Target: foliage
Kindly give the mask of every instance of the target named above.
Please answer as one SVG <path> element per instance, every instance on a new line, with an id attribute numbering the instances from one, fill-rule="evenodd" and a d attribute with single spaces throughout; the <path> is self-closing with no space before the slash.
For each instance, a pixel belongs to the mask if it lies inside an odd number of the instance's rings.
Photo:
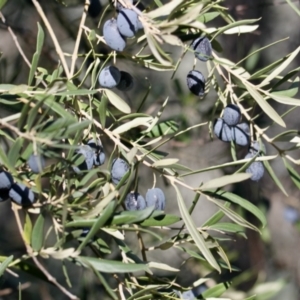
<path id="1" fill-rule="evenodd" d="M 251 177 L 244 171 L 250 163 L 249 159 L 237 159 L 237 147 L 230 143 L 233 161 L 196 170 L 181 165 L 179 159 L 168 157 L 167 153 L 161 151 L 163 145 L 180 136 L 199 127 L 208 127 L 212 130 L 215 112 L 209 122 L 200 123 L 184 129 L 174 120 L 162 120 L 163 113 L 169 101 L 168 97 L 154 115 L 146 113 L 145 102 L 151 91 L 139 100 L 138 108 L 134 109 L 116 91 L 98 87 L 98 76 L 104 66 L 124 60 L 157 72 L 173 71 L 173 78 L 188 51 L 192 51 L 190 42 L 201 35 L 208 36 L 214 49 L 212 58 L 199 67 L 208 71 L 204 98 L 213 89 L 217 95 L 214 110 L 218 111 L 230 103 L 238 105 L 244 118 L 250 124 L 252 140 L 259 140 L 276 150 L 276 155 L 263 155 L 253 158 L 263 162 L 268 173 L 281 191 L 287 193 L 269 162 L 277 159 L 283 161 L 293 182 L 299 187 L 300 176 L 293 166 L 300 164 L 289 153 L 299 148 L 300 143 L 297 131 L 287 128 L 285 120 L 290 112 L 300 104 L 299 99 L 293 98 L 298 91 L 299 77 L 293 78 L 300 68 L 285 71 L 299 53 L 300 47 L 296 48 L 293 52 L 252 74 L 243 67 L 244 63 L 266 48 L 257 49 L 236 64 L 216 54 L 222 49 L 217 39 L 220 35 L 247 34 L 258 29 L 257 20 L 234 21 L 220 1 L 172 0 L 163 5 L 160 1 L 154 1 L 140 17 L 145 32 L 136 39 L 136 44 L 123 52 L 97 53 L 97 44 L 106 42 L 95 28 L 85 26 L 87 10 L 83 11 L 75 45 L 72 53 L 64 53 L 38 1 L 32 0 L 34 5 L 44 24 L 38 24 L 36 51 L 32 57 L 27 83 L 18 85 L 10 84 L 0 84 L 0 105 L 14 109 L 15 113 L 0 119 L 0 134 L 10 145 L 8 154 L 0 147 L 0 158 L 4 168 L 14 175 L 15 180 L 24 183 L 33 190 L 38 200 L 26 213 L 24 225 L 18 217 L 18 205 L 12 205 L 27 252 L 22 258 L 1 257 L 1 275 L 6 270 L 28 266 L 27 272 L 54 284 L 71 299 L 78 299 L 63 284 L 52 279 L 51 270 L 46 270 L 37 259 L 51 257 L 58 260 L 71 262 L 92 271 L 105 288 L 111 299 L 176 299 L 173 289 L 184 291 L 176 282 L 177 268 L 148 258 L 148 253 L 155 249 L 170 251 L 174 249 L 199 261 L 207 270 L 221 272 L 235 270 L 223 248 L 223 241 L 228 238 L 228 234 L 245 236 L 245 228 L 260 232 L 266 224 L 265 215 L 250 201 L 226 190 L 228 185 L 247 180 Z M 179 214 L 175 215 L 149 207 L 140 211 L 125 211 L 123 201 L 130 190 L 138 190 L 138 170 L 143 165 L 153 172 L 155 180 L 165 179 L 174 188 Z M 79 174 L 72 173 L 73 157 L 76 147 L 94 137 L 111 141 L 115 145 L 111 153 L 106 152 L 107 164 Z M 60 63 L 52 72 L 38 66 L 46 34 L 49 34 L 55 46 Z M 198 228 L 191 215 L 201 197 L 216 205 L 219 210 Z M 191 186 L 185 178 L 225 167 L 237 168 L 234 173 Z M 111 182 L 110 167 L 115 157 L 123 157 L 131 166 L 123 179 L 115 187 Z M 31 173 L 25 162 L 32 153 L 39 153 L 56 162 L 45 168 L 41 174 Z M 220 299 L 226 297 L 226 290 L 231 287 L 229 282 L 218 282 L 197 297 Z M 269 117 L 269 125 L 263 129 L 256 124 L 256 105 Z M 130 232 L 136 233 L 141 253 L 134 253 L 125 240 Z M 234 210 L 238 206 L 254 215 L 260 222 L 259 226 L 252 224 Z M 85 38 L 90 42 L 90 52 L 81 54 L 82 60 L 78 60 L 80 41 Z M 102 236 L 110 237 L 119 252 L 115 259 L 106 259 L 112 247 Z M 193 205 L 188 208 L 182 194 L 182 189 L 187 189 L 194 193 Z M 276 124 L 282 127 L 282 132 L 276 136 L 268 136 L 268 129 Z M 103 11 L 99 24 L 100 29 L 104 18 L 116 8 L 110 3 Z M 181 49 L 182 55 L 178 61 L 174 61 L 169 49 L 174 47 Z M 209 27 L 214 18 L 222 18 L 227 24 L 218 28 Z M 286 111 L 279 115 L 270 100 L 285 105 Z M 55 232 L 56 240 L 50 247 L 47 240 L 51 232 Z M 163 270 L 170 274 L 167 278 L 158 276 L 156 270 Z M 110 278 L 117 278 L 121 284 L 112 286 Z M 288 141 L 289 145 L 283 149 L 279 146 L 281 141 Z M 194 286 L 204 284 L 207 279 L 201 278 Z M 48 216 L 52 220 L 50 228 L 45 227 Z M 152 240 L 152 246 L 146 247 L 144 240 Z M 129 2 L 119 0 L 124 6 L 133 7 Z M 44 186 L 43 179 L 48 179 L 50 186 Z M 90 229 L 85 236 L 81 234 L 85 228 Z M 112 276 L 104 277 L 102 273 L 108 273 Z M 249 295 L 245 294 L 243 298 L 252 299 Z M 93 249 L 92 256 L 86 249 Z M 85 9 L 90 4 L 86 0 Z M 87 66 L 89 58 L 92 62 Z"/>

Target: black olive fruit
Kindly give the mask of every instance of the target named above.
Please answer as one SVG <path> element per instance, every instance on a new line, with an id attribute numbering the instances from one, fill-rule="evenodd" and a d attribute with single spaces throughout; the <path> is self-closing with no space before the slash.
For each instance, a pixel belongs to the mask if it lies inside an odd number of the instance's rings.
<path id="1" fill-rule="evenodd" d="M 113 66 L 108 66 L 104 68 L 103 68 L 100 73 L 99 76 L 99 84 L 103 87 L 107 88 L 111 88 L 115 87 L 120 83 L 121 75 L 119 69 Z"/>
<path id="2" fill-rule="evenodd" d="M 195 56 L 200 60 L 205 62 L 211 58 L 212 54 L 212 48 L 211 43 L 207 37 L 199 37 L 192 42 L 192 47 L 195 52 Z"/>
<path id="3" fill-rule="evenodd" d="M 30 188 L 21 183 L 14 183 L 11 188 L 9 192 L 9 196 L 13 202 L 14 202 L 22 206 L 31 206 L 34 202 L 35 199 L 34 194 Z"/>
<path id="4" fill-rule="evenodd" d="M 9 191 L 14 182 L 12 175 L 9 172 L 5 171 L 1 171 L 0 174 L 0 202 L 7 200 L 9 197 Z"/>
<path id="5" fill-rule="evenodd" d="M 166 202 L 164 193 L 163 192 L 160 188 L 154 188 L 152 189 L 148 189 L 147 193 L 146 194 L 146 201 L 147 207 L 154 206 L 156 210 L 164 210 Z"/>
<path id="6" fill-rule="evenodd" d="M 128 163 L 124 160 L 120 158 L 116 158 L 118 159 L 114 159 L 112 164 L 111 173 L 112 182 L 116 185 L 118 184 L 129 169 L 129 167 Z"/>
<path id="7" fill-rule="evenodd" d="M 74 171 L 78 174 L 82 172 L 83 171 L 91 170 L 93 166 L 94 162 L 94 152 L 92 148 L 90 146 L 86 145 L 83 145 L 76 149 L 75 154 L 74 161 L 78 160 L 81 156 L 83 159 L 83 161 L 78 165 L 73 165 L 72 167 Z"/>
<path id="8" fill-rule="evenodd" d="M 29 158 L 27 164 L 28 162 L 28 165 L 32 171 L 34 173 L 39 174 L 37 173 L 42 173 L 45 167 L 45 159 L 42 155 L 38 154 L 32 154 Z"/>
<path id="9" fill-rule="evenodd" d="M 117 23 L 118 29 L 121 35 L 129 38 L 133 37 L 136 33 L 138 29 L 138 14 L 133 10 L 125 8 L 124 8 L 119 11 L 119 13 L 117 17 Z"/>
<path id="10" fill-rule="evenodd" d="M 119 32 L 116 19 L 113 18 L 108 20 L 104 23 L 103 30 L 103 35 L 104 39 L 109 47 L 114 50 L 117 51 L 123 51 L 126 45 L 126 41 L 124 37 Z"/>
<path id="11" fill-rule="evenodd" d="M 131 192 L 127 194 L 127 195 L 124 202 L 125 204 L 126 210 L 131 211 L 142 210 L 146 208 L 146 202 L 143 196 L 136 192 Z"/>
<path id="12" fill-rule="evenodd" d="M 13 184 L 14 182 L 12 175 L 9 172 L 5 171 L 1 171 L 0 174 L 0 190 L 9 190 Z"/>
<path id="13" fill-rule="evenodd" d="M 234 104 L 229 104 L 225 107 L 223 115 L 223 119 L 227 125 L 234 126 L 238 124 L 240 120 L 241 116 L 241 114 L 240 110 L 238 106 Z"/>
<path id="14" fill-rule="evenodd" d="M 129 73 L 124 71 L 120 71 L 121 75 L 121 78 L 119 84 L 115 87 L 118 89 L 122 91 L 127 91 L 131 89 L 132 89 L 133 85 L 133 78 Z"/>
<path id="15" fill-rule="evenodd" d="M 253 174 L 252 175 L 250 179 L 254 181 L 258 181 L 263 177 L 264 173 L 264 166 L 262 162 L 260 161 L 255 161 L 251 163 L 246 170 L 246 174 L 247 173 Z M 254 155 L 252 153 L 248 153 L 245 157 L 245 159 L 249 158 L 253 158 Z"/>
<path id="16" fill-rule="evenodd" d="M 194 70 L 192 70 L 188 73 L 187 78 L 187 83 L 188 87 L 192 93 L 200 97 L 204 95 L 205 87 L 205 79 L 203 75 L 200 71 Z"/>
<path id="17" fill-rule="evenodd" d="M 217 118 L 214 123 L 213 130 L 215 134 L 221 141 L 226 142 L 231 142 L 232 138 L 232 136 L 231 127 L 225 123 L 223 119 L 221 118 Z"/>
<path id="18" fill-rule="evenodd" d="M 253 153 L 254 155 L 258 152 L 264 154 L 266 153 L 266 149 L 265 145 L 261 142 L 261 145 L 259 141 L 255 140 L 254 139 L 251 144 L 248 151 L 249 153 Z"/>
<path id="19" fill-rule="evenodd" d="M 104 164 L 105 160 L 105 153 L 104 153 L 101 141 L 98 138 L 96 141 L 93 139 L 89 140 L 87 143 L 88 147 L 89 146 L 93 149 L 94 153 L 93 159 L 93 163 L 95 166 L 99 166 Z"/>
<path id="20" fill-rule="evenodd" d="M 88 13 L 92 18 L 96 18 L 100 13 L 102 9 L 102 4 L 101 6 L 100 0 L 90 0 L 90 4 L 88 9 Z"/>
<path id="21" fill-rule="evenodd" d="M 231 127 L 232 137 L 232 139 L 235 143 L 236 144 L 241 146 L 245 146 L 249 145 L 250 139 L 249 135 L 242 129 L 238 126 L 234 126 L 236 127 Z"/>

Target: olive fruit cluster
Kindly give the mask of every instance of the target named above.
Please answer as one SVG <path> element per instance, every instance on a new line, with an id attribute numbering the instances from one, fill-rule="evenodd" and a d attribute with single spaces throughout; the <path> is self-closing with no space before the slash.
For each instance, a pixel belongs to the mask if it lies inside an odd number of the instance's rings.
<path id="1" fill-rule="evenodd" d="M 128 72 L 122 71 L 121 71 L 117 68 L 113 66 L 105 66 L 101 71 L 98 78 L 99 82 L 100 85 L 105 88 L 112 88 L 116 87 L 118 89 L 122 91 L 126 91 L 130 90 L 133 86 L 133 78 Z"/>
<path id="2" fill-rule="evenodd" d="M 92 139 L 88 141 L 86 145 L 82 145 L 78 147 L 75 151 L 75 155 L 73 161 L 76 161 L 80 160 L 80 164 L 72 166 L 73 170 L 78 174 L 82 172 L 82 171 L 86 171 L 90 170 L 95 166 L 99 166 L 103 164 L 104 164 L 105 158 L 105 154 L 101 143 L 100 140 L 96 140 Z"/>
<path id="3" fill-rule="evenodd" d="M 146 201 L 143 196 L 136 192 L 130 192 L 126 197 L 124 202 L 125 204 L 126 210 L 134 211 L 137 210 L 142 210 L 153 205 L 155 210 L 164 210 L 165 208 L 165 202 L 166 202 L 164 193 L 163 192 L 160 188 L 153 188 L 148 190 L 146 194 Z"/>
<path id="4" fill-rule="evenodd" d="M 225 142 L 229 142 L 233 141 L 236 145 L 245 146 L 249 145 L 250 139 L 250 131 L 249 126 L 246 122 L 240 123 L 239 122 L 241 118 L 241 114 L 240 110 L 238 106 L 234 104 L 228 104 L 224 110 L 223 117 L 215 120 L 213 128 L 215 135 L 221 140 Z"/>
<path id="5" fill-rule="evenodd" d="M 135 10 L 126 8 L 119 4 L 117 7 L 118 14 L 116 19 L 114 18 L 108 20 L 104 23 L 103 30 L 103 36 L 106 43 L 110 48 L 116 51 L 123 51 L 126 46 L 126 38 L 134 37 L 138 30 L 144 28 L 138 17 L 137 8 Z"/>
<path id="6" fill-rule="evenodd" d="M 258 181 L 263 177 L 264 173 L 264 166 L 262 162 L 260 161 L 253 161 L 248 167 L 245 172 L 253 175 L 249 178 L 254 181 Z M 249 149 L 248 153 L 245 157 L 245 159 L 251 158 L 249 159 L 251 159 L 258 154 L 259 156 L 262 151 L 260 151 L 260 145 L 258 141 L 254 141 Z"/>
<path id="7" fill-rule="evenodd" d="M 33 204 L 35 199 L 34 194 L 30 188 L 21 183 L 15 183 L 12 176 L 9 172 L 2 170 L 0 173 L 0 201 L 4 201 L 8 199 L 9 198 L 14 202 L 22 206 L 27 207 Z"/>

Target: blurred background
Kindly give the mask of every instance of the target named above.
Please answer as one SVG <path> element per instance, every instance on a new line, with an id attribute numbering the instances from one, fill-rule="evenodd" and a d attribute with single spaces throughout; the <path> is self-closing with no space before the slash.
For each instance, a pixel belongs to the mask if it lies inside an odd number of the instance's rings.
<path id="1" fill-rule="evenodd" d="M 259 184 L 247 181 L 230 187 L 231 190 L 259 206 L 267 214 L 268 226 L 264 230 L 262 236 L 252 231 L 246 231 L 248 238 L 234 237 L 231 242 L 226 242 L 225 247 L 233 265 L 241 269 L 241 272 L 226 273 L 221 275 L 221 280 L 232 280 L 234 290 L 242 292 L 255 291 L 258 285 L 267 292 L 265 296 L 257 299 L 284 299 L 295 300 L 300 299 L 300 261 L 299 190 L 292 182 L 280 160 L 275 160 L 272 166 L 288 193 L 288 198 L 276 187 L 267 172 Z M 217 54 L 236 62 L 255 50 L 281 39 L 287 39 L 265 50 L 245 61 L 243 66 L 251 73 L 292 52 L 300 43 L 300 18 L 284 0 L 225 0 L 223 4 L 235 20 L 257 19 L 258 28 L 254 33 L 238 35 L 222 35 L 217 38 L 223 52 Z M 144 113 L 156 113 L 168 95 L 170 100 L 163 116 L 164 120 L 173 119 L 179 122 L 181 129 L 210 120 L 216 99 L 214 92 L 210 92 L 203 101 L 190 94 L 186 86 L 186 74 L 193 68 L 194 58 L 193 53 L 188 53 L 171 81 L 172 72 L 155 72 L 122 59 L 117 59 L 117 67 L 132 74 L 135 81 L 134 90 L 127 92 L 117 92 L 135 110 L 151 84 L 151 91 L 144 107 Z M 13 32 L 29 61 L 35 51 L 37 30 L 37 22 L 43 24 L 30 0 L 10 0 L 2 11 L 5 21 L 0 21 L 0 83 L 22 84 L 27 82 L 29 69 L 20 54 L 9 30 Z M 169 157 L 178 157 L 181 164 L 197 169 L 230 161 L 231 157 L 229 146 L 216 139 L 211 139 L 207 125 L 194 130 L 166 144 L 162 150 L 170 153 Z M 65 53 L 72 53 L 83 8 L 84 1 L 65 1 L 67 7 L 53 0 L 39 0 Z M 53 286 L 22 273 L 18 279 L 6 273 L 0 279 L 0 299 L 18 299 L 18 289 L 22 288 L 22 299 L 68 299 Z M 8 255 L 21 256 L 25 252 L 9 202 L 0 203 L 0 255 Z M 72 291 L 83 299 L 106 299 L 102 287 L 96 280 L 92 274 L 68 263 L 67 267 L 71 269 Z M 111 6 L 106 12 L 104 19 L 100 19 L 109 2 L 94 0 L 91 5 L 86 25 L 101 35 L 101 24 L 115 13 Z M 177 281 L 184 286 L 188 286 L 201 277 L 205 276 L 206 269 L 197 262 L 190 260 L 182 267 Z M 46 33 L 46 40 L 40 61 L 40 66 L 51 71 L 58 67 L 58 58 L 48 33 Z M 196 224 L 200 225 L 217 210 L 216 206 L 201 198 L 193 214 Z M 162 250 L 152 251 L 149 257 L 154 256 L 161 262 L 169 263 L 175 267 L 180 267 L 184 256 L 174 250 L 172 255 L 166 254 Z M 157 186 L 163 188 L 167 196 L 166 212 L 171 213 L 178 213 L 174 191 L 161 178 L 157 178 Z M 61 263 L 54 260 L 46 260 L 42 263 L 48 266 L 51 273 L 59 282 L 66 285 Z M 200 174 L 186 178 L 190 185 L 197 186 L 201 182 L 221 175 L 221 170 Z M 145 168 L 140 171 L 139 191 L 144 196 L 154 176 Z M 299 129 L 299 112 L 297 108 L 286 118 L 287 128 Z M 85 35 L 80 45 L 80 53 L 87 53 L 91 48 Z M 216 18 L 206 26 L 216 27 L 225 25 L 224 19 Z M 193 194 L 185 190 L 181 191 L 188 206 L 193 201 Z M 264 128 L 270 122 L 262 114 L 257 120 L 257 124 Z M 113 144 L 103 136 L 102 141 L 108 154 L 113 148 Z M 272 126 L 267 132 L 269 136 L 274 136 L 282 131 L 278 126 Z M 181 56 L 181 49 L 169 47 L 175 61 Z M 104 45 L 99 44 L 96 51 L 104 55 L 110 50 Z M 14 112 L 1 105 L 0 116 L 3 117 Z M 196 68 L 207 75 L 206 64 L 197 62 Z M 134 40 L 129 42 L 128 52 L 134 53 L 137 49 Z M 300 56 L 289 66 L 289 70 L 299 66 Z M 282 113 L 284 108 L 275 102 L 274 108 Z M 238 293 L 231 295 L 229 290 L 227 298 L 238 299 Z M 266 145 L 268 154 L 276 154 L 275 150 Z M 245 151 L 241 148 L 238 153 L 239 158 L 245 157 Z M 296 7 L 300 8 L 299 1 L 290 0 Z M 256 220 L 249 215 L 248 220 L 258 225 Z M 141 1 L 146 8 L 152 1 Z M 233 170 L 229 168 L 223 172 L 230 174 Z M 299 159 L 299 153 L 294 153 L 293 157 Z M 215 281 L 220 279 L 216 273 Z"/>

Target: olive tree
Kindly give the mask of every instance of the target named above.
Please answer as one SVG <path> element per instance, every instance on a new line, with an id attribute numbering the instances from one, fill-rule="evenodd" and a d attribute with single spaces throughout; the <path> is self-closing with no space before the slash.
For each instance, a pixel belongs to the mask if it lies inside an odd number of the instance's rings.
<path id="1" fill-rule="evenodd" d="M 294 98 L 298 90 L 298 79 L 293 77 L 300 69 L 286 70 L 299 52 L 300 46 L 291 53 L 251 74 L 244 67 L 244 62 L 266 48 L 257 49 L 238 62 L 233 62 L 221 56 L 222 48 L 218 40 L 221 35 L 248 34 L 258 29 L 257 20 L 234 21 L 220 1 L 178 0 L 167 1 L 133 2 L 126 0 L 113 1 L 102 7 L 98 1 L 85 1 L 76 33 L 74 46 L 71 52 L 64 50 L 42 5 L 36 0 L 31 0 L 42 21 L 37 24 L 36 50 L 32 57 L 26 57 L 16 38 L 15 44 L 28 67 L 28 79 L 21 84 L 0 83 L 0 103 L 14 112 L 0 119 L 0 136 L 7 148 L 0 148 L 1 170 L 0 177 L 1 199 L 10 201 L 26 251 L 22 257 L 1 257 L 0 273 L 16 271 L 21 268 L 30 274 L 51 283 L 70 299 L 77 299 L 81 296 L 71 292 L 72 278 L 68 267 L 72 263 L 80 269 L 88 269 L 104 288 L 106 296 L 111 299 L 191 299 L 224 298 L 231 282 L 218 282 L 205 286 L 212 273 L 235 272 L 223 245 L 238 235 L 246 238 L 245 228 L 260 232 L 266 225 L 266 215 L 253 203 L 230 191 L 227 186 L 247 180 L 257 182 L 268 173 L 282 194 L 288 194 L 272 168 L 272 160 L 282 160 L 293 182 L 299 188 L 299 175 L 293 166 L 300 163 L 289 153 L 299 148 L 298 130 L 286 127 L 285 118 L 299 106 L 299 100 Z M 136 84 L 133 74 L 119 69 L 118 64 L 130 64 L 135 72 L 165 73 L 166 82 L 172 82 L 181 64 L 190 64 L 190 71 L 184 74 L 187 94 L 200 102 L 209 95 L 214 95 L 209 120 L 188 126 L 174 120 L 164 120 L 164 112 L 169 104 L 169 97 L 165 98 L 156 111 L 148 112 L 146 101 L 154 93 L 150 78 L 141 77 L 147 92 L 135 94 L 135 104 L 126 98 L 127 94 Z M 211 140 L 227 143 L 231 158 L 226 162 L 199 169 L 186 166 L 163 150 L 165 145 L 199 128 L 206 128 Z M 209 272 L 187 288 L 175 281 L 179 268 L 149 257 L 154 248 L 169 252 L 175 249 L 185 256 L 182 265 L 192 257 Z M 56 52 L 57 64 L 52 70 L 39 66 L 46 36 L 51 39 Z M 194 212 L 200 197 L 216 206 L 216 211 L 200 226 L 196 226 Z M 215 170 L 223 170 L 230 167 L 234 172 L 192 185 L 189 178 Z M 45 268 L 45 261 L 50 258 L 61 261 L 65 282 L 56 279 L 49 264 Z M 147 194 L 143 196 L 139 189 L 140 168 L 148 168 L 153 175 L 148 181 Z M 169 184 L 175 192 L 176 199 L 169 199 L 164 190 L 156 186 L 159 181 Z M 257 114 L 268 116 L 268 124 L 264 129 L 256 123 Z M 188 206 L 182 194 L 183 189 L 193 193 L 192 205 Z M 246 220 L 243 210 L 257 217 L 259 227 Z M 270 137 L 267 130 L 273 126 L 280 126 L 280 134 Z M 217 28 L 211 26 L 213 19 L 221 19 L 227 24 Z M 135 235 L 139 250 L 135 251 L 127 236 Z M 177 214 L 169 213 L 167 207 L 170 201 L 179 209 Z M 284 105 L 285 111 L 281 114 L 276 111 L 274 101 Z M 268 155 L 265 145 L 272 147 L 277 154 Z M 97 26 L 87 21 L 90 16 L 97 18 Z M 69 1 L 58 1 L 57 5 L 69 7 Z M 191 52 L 195 62 L 186 61 L 186 57 Z M 244 157 L 238 158 L 241 149 L 247 149 Z M 244 299 L 254 299 L 251 294 L 244 293 Z M 279 145 L 282 140 L 289 143 L 283 148 Z M 83 53 L 82 43 L 89 46 Z M 0 1 L 1 10 L 7 1 Z M 14 31 L 7 25 L 14 38 Z M 168 275 L 160 276 L 162 270 Z"/>

